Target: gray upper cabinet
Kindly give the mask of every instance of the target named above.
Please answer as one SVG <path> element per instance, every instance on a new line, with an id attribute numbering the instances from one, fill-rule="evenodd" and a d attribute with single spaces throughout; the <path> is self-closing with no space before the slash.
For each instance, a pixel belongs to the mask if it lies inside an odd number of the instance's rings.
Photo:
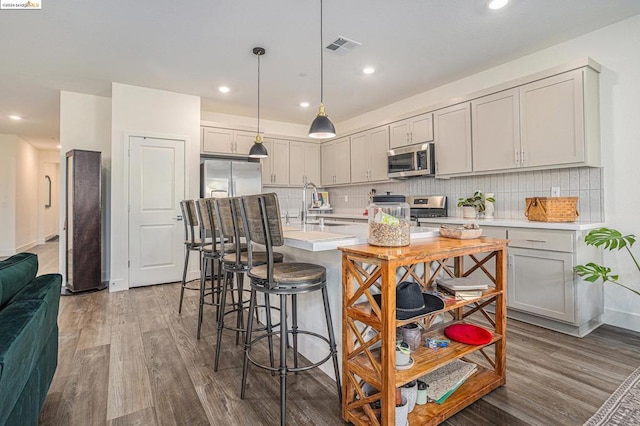
<path id="1" fill-rule="evenodd" d="M 226 154 L 248 156 L 251 147 L 255 139 L 255 133 L 243 131 L 228 129 L 208 127 L 202 127 L 201 153 Z"/>
<path id="2" fill-rule="evenodd" d="M 434 133 L 436 168 L 436 175 L 464 174 L 472 171 L 471 122 L 470 103 L 466 102 L 433 112 L 434 122 Z"/>
<path id="3" fill-rule="evenodd" d="M 385 180 L 387 179 L 387 152 L 389 149 L 389 126 L 383 126 L 359 133 L 351 136 L 351 182 L 356 183 Z"/>
<path id="4" fill-rule="evenodd" d="M 524 167 L 585 163 L 585 146 L 583 70 L 575 70 L 531 83 L 519 88 L 520 95 L 522 163 Z"/>
<path id="5" fill-rule="evenodd" d="M 289 141 L 265 138 L 263 142 L 268 152 L 268 157 L 261 159 L 263 180 L 263 186 L 289 186 Z"/>
<path id="6" fill-rule="evenodd" d="M 520 132 L 519 103 L 519 89 L 511 89 L 471 101 L 472 121 L 473 171 L 494 171 L 520 167 L 521 163 Z"/>
<path id="7" fill-rule="evenodd" d="M 408 145 L 434 141 L 433 122 L 433 117 L 432 113 L 426 113 L 404 120 L 390 124 L 389 128 L 390 134 L 390 149 Z"/>
<path id="8" fill-rule="evenodd" d="M 330 186 L 340 184 L 345 184 L 350 183 L 351 175 L 350 137 L 345 137 L 332 141 L 323 143 L 321 147 L 321 168 L 322 174 L 321 178 L 322 186 Z"/>
<path id="9" fill-rule="evenodd" d="M 294 142 L 290 142 L 289 169 L 289 182 L 291 186 L 301 186 L 308 182 L 320 185 L 320 145 L 314 143 Z"/>

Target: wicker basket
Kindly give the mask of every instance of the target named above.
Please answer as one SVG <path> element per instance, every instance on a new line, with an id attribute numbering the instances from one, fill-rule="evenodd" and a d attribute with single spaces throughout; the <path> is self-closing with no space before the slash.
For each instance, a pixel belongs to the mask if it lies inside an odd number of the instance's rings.
<path id="1" fill-rule="evenodd" d="M 578 197 L 536 197 L 532 198 L 526 198 L 526 206 L 525 215 L 530 221 L 553 222 L 574 222 L 578 216 L 577 205 Z"/>

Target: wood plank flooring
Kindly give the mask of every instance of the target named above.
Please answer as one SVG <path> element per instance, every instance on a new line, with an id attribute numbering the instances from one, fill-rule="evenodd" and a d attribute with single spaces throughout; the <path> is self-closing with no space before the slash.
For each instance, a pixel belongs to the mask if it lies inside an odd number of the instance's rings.
<path id="1" fill-rule="evenodd" d="M 242 348 L 234 344 L 234 334 L 230 332 L 224 334 L 219 372 L 214 373 L 215 327 L 212 307 L 206 306 L 201 340 L 196 340 L 197 292 L 186 292 L 182 315 L 178 315 L 179 284 L 170 284 L 135 289 L 117 293 L 99 292 L 62 298 L 59 320 L 60 332 L 59 365 L 40 417 L 41 425 L 271 425 L 279 423 L 279 378 L 256 368 L 250 368 L 246 400 L 240 400 L 239 391 L 242 363 Z M 507 383 L 443 423 L 456 426 L 479 425 L 582 425 L 627 376 L 640 365 L 640 333 L 604 325 L 583 339 L 575 338 L 513 320 L 508 320 Z M 318 369 L 288 377 L 288 425 L 343 425 L 334 383 Z M 256 351 L 266 355 L 266 345 L 260 345 Z"/>

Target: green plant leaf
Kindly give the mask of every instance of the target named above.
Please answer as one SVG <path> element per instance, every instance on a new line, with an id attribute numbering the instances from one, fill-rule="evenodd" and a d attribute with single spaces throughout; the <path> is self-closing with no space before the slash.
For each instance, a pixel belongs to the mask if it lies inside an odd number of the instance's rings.
<path id="1" fill-rule="evenodd" d="M 634 235 L 631 234 L 624 236 L 617 230 L 604 227 L 590 231 L 585 237 L 586 244 L 598 247 L 602 247 L 608 250 L 619 250 L 627 246 L 632 247 L 636 240 Z"/>
<path id="2" fill-rule="evenodd" d="M 611 271 L 611 268 L 603 266 L 591 262 L 584 265 L 578 265 L 574 267 L 574 271 L 586 281 L 591 282 L 595 282 L 602 278 L 603 282 L 610 281 L 615 281 L 618 279 L 618 275 L 610 275 Z"/>

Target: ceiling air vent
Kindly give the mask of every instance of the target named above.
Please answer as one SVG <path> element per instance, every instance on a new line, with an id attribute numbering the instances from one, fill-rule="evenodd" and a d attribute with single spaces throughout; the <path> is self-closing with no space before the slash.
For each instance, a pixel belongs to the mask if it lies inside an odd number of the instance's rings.
<path id="1" fill-rule="evenodd" d="M 361 43 L 351 40 L 341 36 L 337 36 L 339 37 L 332 42 L 325 48 L 336 53 L 343 55 L 347 53 L 354 48 L 361 45 Z"/>

